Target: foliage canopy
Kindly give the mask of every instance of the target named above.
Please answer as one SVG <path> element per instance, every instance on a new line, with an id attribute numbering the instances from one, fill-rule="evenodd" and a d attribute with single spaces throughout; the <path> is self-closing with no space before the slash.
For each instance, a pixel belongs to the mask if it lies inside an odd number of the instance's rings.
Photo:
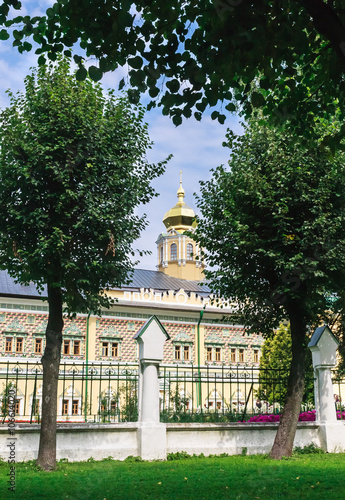
<path id="1" fill-rule="evenodd" d="M 0 20 L 4 27 L 0 32 L 0 37 L 7 38 L 11 32 L 14 39 L 13 43 L 21 52 L 31 49 L 30 36 L 39 45 L 40 63 L 47 57 L 54 60 L 63 50 L 67 56 L 79 41 L 81 49 L 74 57 L 79 66 L 77 78 L 84 79 L 88 73 L 96 82 L 106 72 L 128 65 L 128 73 L 121 85 L 130 84 L 132 98 L 137 99 L 140 93 L 147 91 L 152 99 L 151 105 L 159 104 L 164 114 L 169 114 L 176 124 L 193 114 L 199 120 L 207 107 L 213 108 L 212 118 L 224 122 L 227 113 L 235 111 L 236 107 L 248 117 L 259 106 L 275 122 L 287 122 L 306 136 L 313 132 L 312 123 L 338 112 L 344 123 L 345 9 L 342 0 L 325 1 L 321 0 L 286 0 L 283 4 L 277 0 L 263 0 L 252 2 L 241 0 L 173 0 L 164 3 L 160 0 L 113 0 L 105 3 L 100 0 L 58 0 L 47 10 L 45 16 L 32 18 L 20 15 L 21 3 L 16 0 L 7 0 L 1 5 Z M 85 69 L 83 58 L 95 56 L 100 63 Z M 19 12 L 17 17 L 11 18 L 8 8 L 12 4 Z M 336 142 L 331 132 L 327 141 L 332 150 Z M 310 126 L 301 123 L 301 117 Z"/>
<path id="2" fill-rule="evenodd" d="M 194 237 L 198 241 L 211 268 L 205 271 L 206 281 L 219 297 L 224 297 L 237 304 L 239 314 L 246 324 L 257 331 L 268 333 L 283 320 L 289 320 L 291 329 L 291 361 L 285 405 L 271 454 L 273 459 L 291 455 L 297 423 L 305 387 L 305 379 L 308 333 L 335 303 L 344 305 L 343 287 L 345 270 L 345 178 L 343 154 L 339 151 L 332 161 L 317 144 L 311 149 L 297 140 L 293 134 L 267 128 L 252 119 L 242 137 L 228 132 L 228 145 L 232 151 L 228 169 L 222 166 L 215 169 L 211 180 L 201 182 L 201 196 L 197 202 L 201 213 Z"/>
<path id="3" fill-rule="evenodd" d="M 201 211 L 196 232 L 196 238 L 205 250 L 205 256 L 211 268 L 205 271 L 206 279 L 219 296 L 238 301 L 240 312 L 248 325 L 268 333 L 284 319 L 289 319 L 287 309 L 290 303 L 298 301 L 303 305 L 303 314 L 310 326 L 331 306 L 332 298 L 341 297 L 345 268 L 345 225 L 344 162 L 341 152 L 331 161 L 322 149 L 317 147 L 311 149 L 295 141 L 294 135 L 260 126 L 259 122 L 253 121 L 246 127 L 245 135 L 241 136 L 228 132 L 228 146 L 231 150 L 229 166 L 215 168 L 211 181 L 201 181 L 201 195 L 197 203 Z"/>
<path id="4" fill-rule="evenodd" d="M 145 218 L 134 214 L 135 207 L 150 200 L 154 192 L 149 182 L 163 171 L 165 162 L 151 166 L 146 159 L 146 150 L 151 147 L 141 107 L 135 109 L 125 97 L 116 97 L 112 92 L 105 97 L 100 87 L 89 79 L 78 83 L 69 70 L 68 61 L 62 61 L 55 67 L 41 67 L 25 79 L 25 94 L 10 94 L 12 104 L 1 113 L 0 158 L 0 264 L 22 283 L 35 282 L 40 286 L 47 284 L 60 288 L 69 312 L 95 311 L 110 301 L 101 291 L 124 282 L 131 267 L 132 244 L 146 224 Z"/>
<path id="5" fill-rule="evenodd" d="M 102 308 L 110 305 L 110 299 L 105 293 L 109 288 L 119 286 L 128 279 L 128 273 L 132 268 L 131 245 L 145 226 L 145 217 L 140 217 L 133 213 L 138 204 L 148 202 L 155 192 L 150 185 L 151 180 L 163 172 L 165 162 L 149 165 L 144 154 L 151 145 L 143 119 L 143 109 L 133 107 L 125 97 L 117 98 L 112 92 L 105 97 L 100 86 L 89 79 L 79 83 L 71 73 L 68 60 L 59 60 L 57 65 L 42 66 L 25 79 L 25 93 L 11 94 L 11 105 L 1 113 L 0 150 L 0 265 L 21 283 L 35 282 L 39 287 L 47 285 L 49 311 L 44 354 L 42 358 L 43 371 L 42 418 L 38 459 L 39 467 L 52 470 L 56 465 L 56 428 L 59 368 L 61 353 L 64 303 L 69 313 L 84 312 L 100 313 Z"/>

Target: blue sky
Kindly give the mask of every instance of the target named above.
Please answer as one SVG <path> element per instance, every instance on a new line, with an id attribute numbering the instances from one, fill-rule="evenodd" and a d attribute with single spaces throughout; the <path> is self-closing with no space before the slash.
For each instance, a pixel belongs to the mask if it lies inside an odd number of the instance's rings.
<path id="1" fill-rule="evenodd" d="M 227 128 L 231 128 L 236 132 L 240 132 L 240 127 L 237 117 L 230 115 L 223 126 L 211 120 L 210 116 L 205 115 L 199 123 L 193 118 L 186 120 L 178 127 L 174 126 L 170 118 L 163 116 L 158 108 L 146 113 L 146 120 L 149 125 L 149 133 L 154 145 L 148 156 L 149 162 L 155 162 L 165 158 L 170 154 L 174 155 L 168 165 L 165 174 L 154 182 L 154 186 L 159 196 L 143 207 L 139 208 L 139 213 L 146 213 L 150 224 L 134 246 L 143 250 L 150 250 L 153 255 L 143 257 L 138 267 L 146 269 L 155 269 L 157 262 L 156 247 L 155 242 L 159 233 L 165 229 L 161 219 L 166 211 L 176 204 L 177 198 L 176 192 L 179 186 L 179 171 L 183 170 L 183 184 L 186 194 L 185 202 L 196 210 L 193 193 L 199 191 L 199 180 L 210 179 L 210 169 L 227 162 L 229 155 L 229 149 L 222 147 Z M 9 103 L 5 91 L 10 88 L 14 92 L 23 90 L 23 81 L 26 75 L 30 73 L 30 67 L 36 66 L 37 58 L 34 52 L 19 54 L 10 41 L 0 41 L 0 107 L 4 108 Z M 23 5 L 27 13 L 31 15 L 38 14 L 54 2 L 48 0 L 29 1 L 24 0 Z M 108 74 L 104 76 L 102 83 L 105 88 L 116 88 L 124 73 L 120 71 L 115 74 Z M 93 60 L 89 62 L 95 64 Z"/>

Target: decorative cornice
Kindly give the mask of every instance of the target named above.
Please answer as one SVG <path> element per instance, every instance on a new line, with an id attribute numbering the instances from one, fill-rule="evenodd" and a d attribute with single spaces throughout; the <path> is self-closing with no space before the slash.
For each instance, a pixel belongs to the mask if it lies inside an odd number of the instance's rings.
<path id="1" fill-rule="evenodd" d="M 180 331 L 175 337 L 173 341 L 174 342 L 178 342 L 193 343 L 193 342 L 189 336 L 185 331 Z"/>
<path id="2" fill-rule="evenodd" d="M 205 338 L 205 344 L 224 344 L 224 341 L 214 333 L 213 333 L 209 335 Z"/>
<path id="3" fill-rule="evenodd" d="M 16 317 L 13 321 L 6 326 L 4 328 L 4 332 L 10 332 L 25 333 L 26 331 L 24 326 L 19 322 L 17 318 Z"/>
<path id="4" fill-rule="evenodd" d="M 109 327 L 105 329 L 101 332 L 100 337 L 109 337 L 113 338 L 122 339 L 122 335 L 117 329 L 114 325 L 110 325 Z"/>
<path id="5" fill-rule="evenodd" d="M 71 322 L 69 326 L 64 329 L 63 333 L 64 335 L 83 336 L 83 332 L 80 329 L 75 322 Z"/>

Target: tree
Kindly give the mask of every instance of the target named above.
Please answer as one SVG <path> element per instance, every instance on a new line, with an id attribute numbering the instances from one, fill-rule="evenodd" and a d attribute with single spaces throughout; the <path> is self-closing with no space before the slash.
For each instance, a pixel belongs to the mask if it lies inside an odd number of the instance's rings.
<path id="1" fill-rule="evenodd" d="M 165 162 L 154 165 L 148 164 L 145 155 L 151 145 L 143 119 L 143 109 L 133 108 L 125 97 L 116 97 L 111 91 L 105 98 L 100 87 L 88 79 L 80 83 L 69 70 L 69 61 L 63 60 L 56 65 L 43 66 L 25 79 L 25 93 L 11 94 L 11 105 L 1 113 L 0 152 L 0 265 L 21 283 L 34 282 L 40 289 L 46 283 L 49 306 L 49 315 L 46 333 L 46 346 L 42 359 L 43 371 L 42 419 L 38 463 L 44 469 L 55 468 L 56 446 L 57 390 L 63 326 L 63 310 L 72 315 L 78 312 L 100 313 L 103 307 L 109 307 L 111 301 L 106 293 L 109 287 L 119 286 L 126 281 L 132 266 L 132 244 L 146 224 L 145 218 L 133 214 L 137 204 L 148 202 L 155 193 L 149 182 L 163 172 Z"/>
<path id="2" fill-rule="evenodd" d="M 204 255 L 210 267 L 205 273 L 207 283 L 216 294 L 238 304 L 238 310 L 246 324 L 267 335 L 284 320 L 289 320 L 291 329 L 292 357 L 285 406 L 271 454 L 274 458 L 291 455 L 296 427 L 304 390 L 307 347 L 309 334 L 330 307 L 329 297 L 336 297 L 343 302 L 343 289 L 345 266 L 345 222 L 344 159 L 341 152 L 331 161 L 322 149 L 316 146 L 312 150 L 295 140 L 294 135 L 268 129 L 253 120 L 247 127 L 243 137 L 228 133 L 228 146 L 232 151 L 228 168 L 220 167 L 214 170 L 210 181 L 201 182 L 201 197 L 197 200 L 201 214 L 194 237 L 205 250 Z"/>
<path id="3" fill-rule="evenodd" d="M 262 349 L 262 354 L 260 360 L 260 377 L 261 381 L 260 388 L 260 399 L 265 399 L 270 403 L 279 402 L 284 404 L 287 392 L 287 377 L 291 363 L 291 335 L 290 326 L 285 326 L 281 324 L 278 329 L 265 339 Z M 311 352 L 307 350 L 306 357 L 306 387 L 303 401 L 312 402 L 314 398 L 313 392 L 314 384 L 314 378 Z"/>
<path id="4" fill-rule="evenodd" d="M 344 100 L 345 38 L 345 9 L 342 0 L 287 0 L 283 3 L 277 0 L 246 1 L 242 0 L 173 0 L 164 3 L 160 0 L 115 0 L 107 2 L 93 0 L 91 9 L 90 0 L 57 0 L 43 17 L 20 16 L 9 18 L 8 4 L 20 10 L 21 4 L 16 0 L 6 0 L 2 5 L 0 19 L 4 26 L 0 34 L 3 39 L 9 37 L 9 26 L 13 26 L 14 45 L 22 52 L 32 48 L 27 38 L 31 36 L 39 45 L 40 62 L 47 56 L 53 60 L 59 52 L 71 53 L 70 49 L 78 42 L 83 50 L 74 56 L 80 67 L 76 77 L 83 79 L 87 75 L 82 57 L 96 56 L 100 65 L 91 65 L 88 70 L 89 76 L 97 81 L 106 72 L 128 64 L 128 77 L 121 82 L 130 84 L 132 98 L 138 98 L 139 94 L 148 91 L 154 105 L 160 105 L 164 114 L 170 115 L 176 125 L 192 114 L 199 120 L 207 107 L 214 108 L 212 118 L 224 121 L 227 113 L 237 110 L 250 117 L 253 108 L 262 107 L 266 115 L 276 122 L 287 122 L 306 136 L 314 130 L 311 126 L 315 119 L 335 114 L 336 108 L 340 109 L 340 120 L 344 122 L 345 104 Z M 333 148 L 336 141 L 331 132 L 326 143 Z M 309 127 L 300 122 L 302 116 Z"/>
<path id="5" fill-rule="evenodd" d="M 281 378 L 285 379 L 291 364 L 291 336 L 290 329 L 281 324 L 276 331 L 266 338 L 262 348 L 262 352 L 260 360 L 260 377 L 261 381 L 260 388 L 260 399 L 266 400 L 271 404 L 277 401 L 283 404 L 286 397 L 286 383 L 282 382 Z M 278 375 L 275 374 L 279 371 Z"/>

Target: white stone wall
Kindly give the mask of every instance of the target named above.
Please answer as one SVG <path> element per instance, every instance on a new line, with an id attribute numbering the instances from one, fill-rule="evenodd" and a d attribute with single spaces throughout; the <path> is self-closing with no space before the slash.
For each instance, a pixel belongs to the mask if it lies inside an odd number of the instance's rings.
<path id="1" fill-rule="evenodd" d="M 162 428 L 166 425 L 166 453 L 185 451 L 190 454 L 240 454 L 245 451 L 249 454 L 261 454 L 268 453 L 272 446 L 278 424 L 266 424 L 210 423 L 204 424 L 195 423 L 191 424 L 161 424 Z M 58 424 L 57 439 L 57 459 L 66 458 L 70 461 L 84 461 L 91 457 L 98 461 L 110 456 L 117 460 L 123 460 L 128 456 L 140 456 L 140 434 L 142 430 L 137 423 L 113 424 Z M 17 424 L 14 435 L 15 441 L 15 456 L 16 462 L 37 459 L 39 439 L 39 425 Z M 317 446 L 322 446 L 318 423 L 306 422 L 298 425 L 294 446 L 305 446 L 313 443 Z M 4 461 L 8 459 L 7 445 L 10 438 L 7 429 L 7 425 L 3 424 L 0 428 L 0 455 Z M 339 448 L 333 451 L 345 451 L 345 440 L 338 442 Z M 342 422 L 341 434 L 345 436 L 345 422 Z M 146 452 L 145 459 L 156 458 L 154 448 L 152 458 Z"/>

